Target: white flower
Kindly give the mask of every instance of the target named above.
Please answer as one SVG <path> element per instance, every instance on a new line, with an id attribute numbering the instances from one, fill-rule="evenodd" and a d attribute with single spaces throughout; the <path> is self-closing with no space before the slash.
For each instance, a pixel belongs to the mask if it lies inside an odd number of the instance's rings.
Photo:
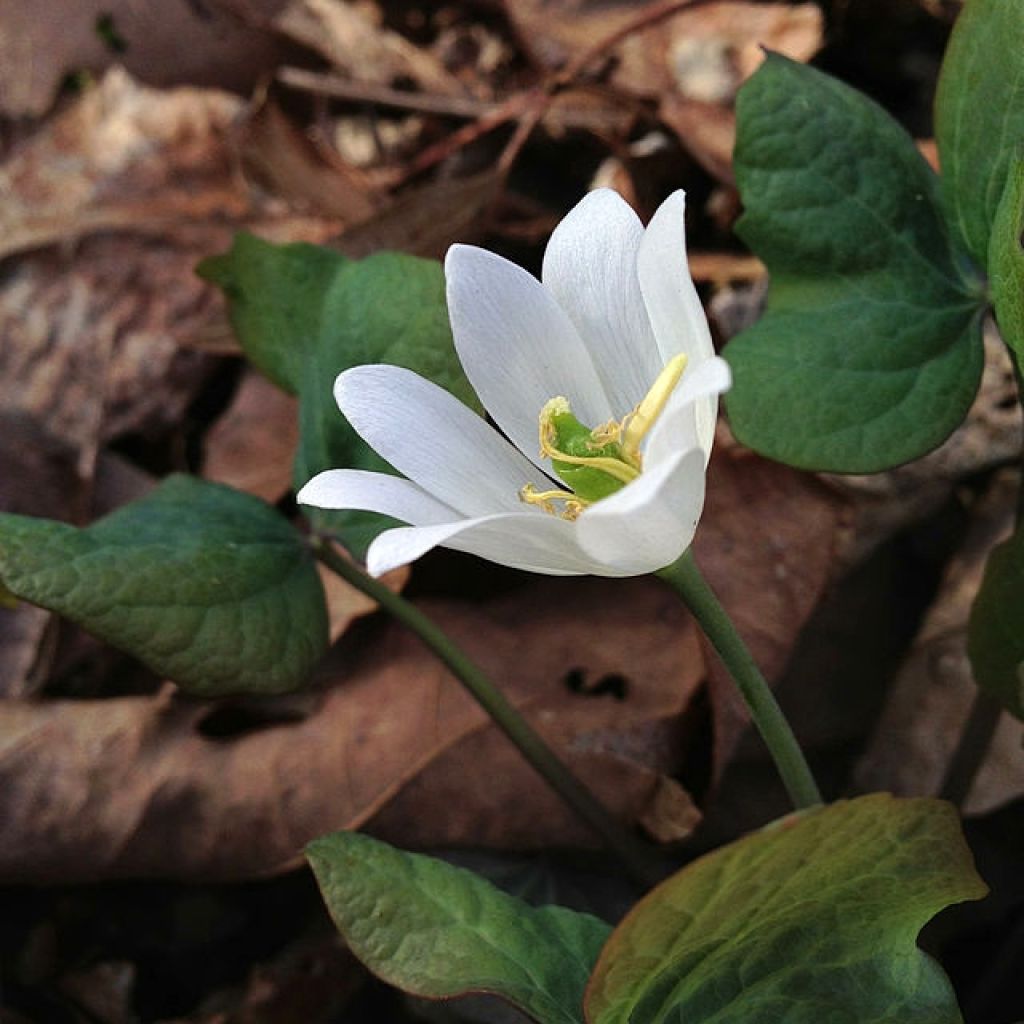
<path id="1" fill-rule="evenodd" d="M 729 367 L 714 354 L 706 319 L 687 268 L 684 233 L 684 194 L 677 191 L 660 206 L 646 231 L 626 201 L 604 188 L 587 195 L 555 229 L 545 253 L 541 283 L 508 260 L 473 246 L 453 245 L 446 258 L 447 300 L 456 349 L 468 380 L 504 436 L 443 389 L 405 369 L 389 365 L 358 366 L 340 374 L 334 389 L 339 407 L 363 439 L 406 478 L 347 468 L 320 473 L 299 492 L 298 502 L 328 508 L 376 511 L 410 524 L 381 533 L 368 549 L 368 570 L 376 575 L 410 562 L 439 544 L 513 567 L 553 575 L 631 576 L 656 571 L 675 561 L 691 543 L 703 505 L 706 467 L 712 445 L 718 397 L 730 384 Z M 586 426 L 584 447 L 567 448 L 572 432 L 582 430 L 573 416 Z M 556 472 L 538 448 L 538 434 L 545 449 L 562 455 Z"/>

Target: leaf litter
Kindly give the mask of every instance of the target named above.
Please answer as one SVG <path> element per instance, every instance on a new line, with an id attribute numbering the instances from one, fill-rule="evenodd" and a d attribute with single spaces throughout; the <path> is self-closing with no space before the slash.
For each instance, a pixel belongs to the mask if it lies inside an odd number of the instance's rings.
<path id="1" fill-rule="evenodd" d="M 294 413 L 287 398 L 238 365 L 220 297 L 191 273 L 198 259 L 224 250 L 238 227 L 272 240 L 325 242 L 354 257 L 388 247 L 439 258 L 451 242 L 488 238 L 528 263 L 557 218 L 602 170 L 647 215 L 667 189 L 684 184 L 692 194 L 691 263 L 720 309 L 764 274 L 726 235 L 738 208 L 731 183 L 732 99 L 765 43 L 806 61 L 827 42 L 817 4 L 711 2 L 661 21 L 664 5 L 515 3 L 488 10 L 452 2 L 423 13 L 393 3 L 329 4 L 322 1 L 215 3 L 171 5 L 145 22 L 129 4 L 53 6 L 42 19 L 30 5 L 13 4 L 0 15 L 0 111 L 9 118 L 0 134 L 0 332 L 0 509 L 86 522 L 140 487 L 111 466 L 143 470 L 141 483 L 172 468 L 197 469 L 275 502 L 287 495 Z M 586 845 L 590 841 L 425 650 L 345 586 L 332 601 L 333 648 L 311 692 L 270 701 L 199 704 L 142 680 L 136 696 L 102 697 L 104 660 L 86 699 L 57 699 L 74 630 L 29 607 L 0 611 L 0 768 L 5 838 L 0 875 L 6 882 L 142 878 L 234 879 L 279 873 L 297 865 L 301 843 L 336 826 L 364 826 L 401 846 L 484 844 L 500 850 Z M 441 559 L 410 592 L 477 656 L 616 812 L 662 842 L 683 842 L 728 781 L 745 728 L 716 662 L 656 585 L 591 581 L 516 581 L 480 600 L 451 581 L 466 563 Z M 803 476 L 720 443 L 697 555 L 770 676 L 785 674 L 803 624 L 846 577 L 951 503 L 973 517 L 975 480 L 1001 461 L 1016 428 L 1005 416 L 1005 373 L 995 367 L 968 423 L 934 458 L 865 483 Z M 93 954 L 96 971 L 65 978 L 66 997 L 110 1021 L 153 983 Z M 243 1006 L 273 1006 L 281 1021 L 298 1004 L 293 970 L 270 970 L 227 998 L 241 1016 L 196 1013 L 195 1020 L 247 1020 Z M 925 751 L 892 765 L 883 715 L 872 747 L 873 785 L 923 786 Z M 907 663 L 910 676 L 942 622 L 959 622 L 955 560 Z M 926 737 L 936 714 L 896 688 L 890 708 Z M 981 784 L 1001 801 L 1016 792 L 994 765 Z M 853 17 L 830 28 L 829 49 L 852 45 Z M 96 33 L 99 14 L 128 48 L 120 56 Z M 900 15 L 920 26 L 939 14 L 904 3 Z M 978 514 L 1006 514 L 998 494 Z M 603 40 L 638 24 L 606 51 Z M 328 77 L 352 98 L 331 97 Z M 430 573 L 448 581 L 431 595 Z"/>

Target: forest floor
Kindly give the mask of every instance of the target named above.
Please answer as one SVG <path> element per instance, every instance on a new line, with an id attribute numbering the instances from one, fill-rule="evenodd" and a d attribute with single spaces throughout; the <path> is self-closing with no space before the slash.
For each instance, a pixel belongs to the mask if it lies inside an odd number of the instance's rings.
<path id="1" fill-rule="evenodd" d="M 317 242 L 356 259 L 385 248 L 438 259 L 454 241 L 482 244 L 537 272 L 549 232 L 589 187 L 613 186 L 647 219 L 669 191 L 686 189 L 689 262 L 720 344 L 754 320 L 762 307 L 768 275 L 732 232 L 741 210 L 732 170 L 736 92 L 768 47 L 816 66 L 869 94 L 903 125 L 933 162 L 931 108 L 940 62 L 959 4 L 937 0 L 651 3 L 616 0 L 452 0 L 426 5 L 387 0 L 184 0 L 149 6 L 126 0 L 9 0 L 0 16 L 0 510 L 86 524 L 182 470 L 246 490 L 289 511 L 297 403 L 244 363 L 220 292 L 193 272 L 200 259 L 225 251 L 241 229 L 277 242 Z M 618 917 L 638 894 L 420 646 L 352 590 L 330 584 L 332 648 L 309 691 L 285 697 L 197 702 L 62 619 L 34 607 L 0 608 L 0 786 L 8 808 L 45 804 L 47 813 L 17 832 L 0 824 L 0 1019 L 6 1024 L 246 1024 L 517 1019 L 487 999 L 434 1006 L 401 996 L 370 976 L 342 946 L 300 855 L 303 841 L 342 827 L 362 827 L 402 847 L 442 851 L 524 896 Z M 964 648 L 967 618 L 988 549 L 1012 524 L 1021 426 L 1010 364 L 993 338 L 981 390 L 966 422 L 938 451 L 906 467 L 865 478 L 803 474 L 752 455 L 721 426 L 697 553 L 771 679 L 830 799 L 872 791 L 936 795 L 975 695 Z M 476 654 L 520 705 L 548 727 L 568 760 L 677 866 L 788 810 L 769 763 L 721 684 L 721 670 L 656 582 L 536 578 L 438 550 L 392 580 Z M 969 1024 L 1024 1021 L 1024 998 L 1015 969 L 1024 959 L 1024 783 L 1019 728 L 1004 720 L 964 802 L 967 835 L 993 897 L 940 915 L 923 939 L 951 976 Z"/>

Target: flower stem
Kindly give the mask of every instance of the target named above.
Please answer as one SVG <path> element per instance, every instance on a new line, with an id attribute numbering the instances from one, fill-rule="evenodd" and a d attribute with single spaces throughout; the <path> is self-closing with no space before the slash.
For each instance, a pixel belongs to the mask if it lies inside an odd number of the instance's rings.
<path id="1" fill-rule="evenodd" d="M 599 835 L 637 882 L 646 888 L 664 877 L 654 863 L 651 849 L 622 825 L 560 759 L 479 667 L 432 621 L 411 603 L 343 557 L 323 538 L 312 538 L 313 552 L 325 566 L 371 599 L 414 633 L 444 663 L 528 762 L 580 819 Z"/>
<path id="2" fill-rule="evenodd" d="M 787 791 L 795 807 L 800 809 L 822 803 L 821 795 L 804 756 L 783 713 L 751 654 L 718 599 L 696 565 L 692 552 L 688 550 L 674 563 L 658 573 L 679 595 L 690 610 L 729 671 L 775 763 Z"/>

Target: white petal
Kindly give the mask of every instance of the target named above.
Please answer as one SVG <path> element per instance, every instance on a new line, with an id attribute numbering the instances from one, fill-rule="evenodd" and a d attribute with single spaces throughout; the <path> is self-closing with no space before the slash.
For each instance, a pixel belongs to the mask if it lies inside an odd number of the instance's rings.
<path id="1" fill-rule="evenodd" d="M 576 543 L 573 523 L 537 511 L 510 515 L 505 514 L 474 518 L 431 527 L 393 529 L 380 535 L 371 544 L 367 558 L 368 570 L 374 575 L 380 575 L 398 566 L 412 562 L 436 546 L 442 546 L 472 554 L 509 567 L 552 575 L 573 575 L 602 572 L 601 564 L 584 554 Z"/>
<path id="2" fill-rule="evenodd" d="M 406 369 L 389 365 L 357 366 L 340 374 L 335 385 L 335 397 L 342 411 L 362 438 L 398 471 L 462 515 L 475 516 L 521 509 L 517 493 L 525 483 L 543 484 L 535 468 L 480 417 L 445 390 Z"/>
<path id="3" fill-rule="evenodd" d="M 672 394 L 664 410 L 651 429 L 644 452 L 644 466 L 649 470 L 677 452 L 698 446 L 704 451 L 705 465 L 709 461 L 714 434 L 707 438 L 697 429 L 696 410 L 704 403 L 727 390 L 731 384 L 731 370 L 725 360 L 716 355 L 691 370 L 687 370 Z"/>
<path id="4" fill-rule="evenodd" d="M 689 356 L 691 369 L 712 356 L 714 351 L 707 320 L 688 269 L 686 254 L 684 212 L 686 195 L 678 190 L 662 203 L 649 224 L 639 249 L 638 268 L 641 289 L 663 362 L 682 351 Z M 698 433 L 703 447 L 708 451 L 712 442 L 717 411 L 717 398 L 704 398 L 695 407 Z"/>
<path id="5" fill-rule="evenodd" d="M 645 229 L 629 204 L 612 189 L 593 190 L 556 226 L 544 253 L 542 282 L 572 320 L 591 355 L 615 415 L 620 417 L 641 401 L 663 365 L 641 292 L 637 269 L 638 252 Z"/>
<path id="6" fill-rule="evenodd" d="M 604 564 L 603 575 L 636 575 L 656 571 L 674 562 L 691 543 L 703 506 L 705 487 L 703 453 L 698 447 L 675 455 L 642 473 L 637 479 L 618 492 L 587 509 L 575 523 L 581 549 Z"/>
<path id="7" fill-rule="evenodd" d="M 544 466 L 538 452 L 538 412 L 551 397 L 566 396 L 581 422 L 597 425 L 611 418 L 612 410 L 593 364 L 569 317 L 534 277 L 500 256 L 475 247 L 455 244 L 448 252 L 445 264 L 448 307 L 455 343 L 465 373 L 490 415 L 515 445 L 539 466 Z"/>
<path id="8" fill-rule="evenodd" d="M 451 522 L 459 517 L 459 512 L 433 497 L 416 484 L 400 477 L 374 472 L 352 469 L 337 469 L 323 472 L 311 479 L 299 492 L 296 498 L 298 503 L 323 508 L 379 512 L 415 526 L 425 526 Z"/>

